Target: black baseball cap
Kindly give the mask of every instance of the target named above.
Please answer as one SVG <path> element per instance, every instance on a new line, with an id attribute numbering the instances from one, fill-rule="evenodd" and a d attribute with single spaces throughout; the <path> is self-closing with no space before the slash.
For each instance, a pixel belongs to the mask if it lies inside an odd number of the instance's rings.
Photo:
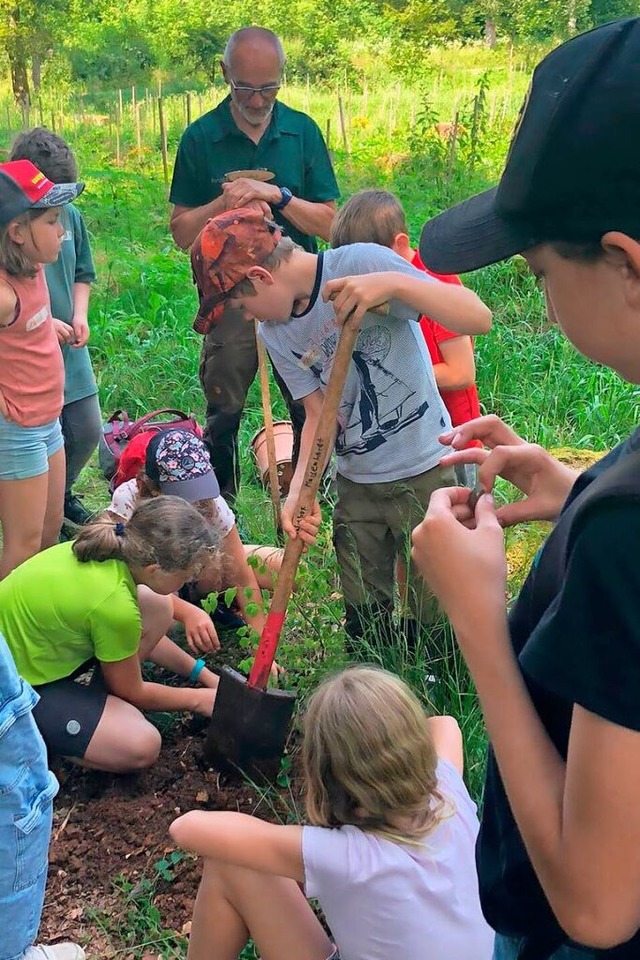
<path id="1" fill-rule="evenodd" d="M 424 224 L 420 242 L 420 257 L 430 269 L 443 274 L 467 272 L 510 257 L 543 242 L 597 243 L 608 230 L 620 230 L 640 240 L 640 17 L 612 22 L 576 37 L 555 49 L 537 66 L 514 133 L 503 173 L 499 185 L 455 206 Z"/>

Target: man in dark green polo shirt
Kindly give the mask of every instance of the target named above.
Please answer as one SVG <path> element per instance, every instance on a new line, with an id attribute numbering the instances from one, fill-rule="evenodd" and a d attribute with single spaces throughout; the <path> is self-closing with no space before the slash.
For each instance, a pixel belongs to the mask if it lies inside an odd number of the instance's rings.
<path id="1" fill-rule="evenodd" d="M 328 239 L 339 190 L 324 141 L 317 125 L 310 117 L 277 101 L 284 64 L 284 53 L 278 37 L 270 31 L 252 26 L 238 31 L 228 41 L 220 66 L 231 91 L 217 107 L 188 126 L 180 140 L 169 198 L 173 205 L 170 226 L 177 245 L 187 249 L 209 218 L 257 199 L 267 204 L 287 234 L 309 252 L 317 251 L 317 237 Z M 238 312 L 228 307 L 221 321 L 205 335 L 200 364 L 200 378 L 207 403 L 205 438 L 223 495 L 232 501 L 237 491 L 239 476 L 237 433 L 247 393 L 258 367 L 253 327 L 242 320 Z M 302 405 L 294 402 L 274 369 L 274 374 L 287 403 L 294 428 L 294 461 L 297 453 L 304 416 Z M 275 178 L 266 182 L 246 177 L 225 184 L 225 175 L 232 171 L 262 169 L 272 172 Z"/>

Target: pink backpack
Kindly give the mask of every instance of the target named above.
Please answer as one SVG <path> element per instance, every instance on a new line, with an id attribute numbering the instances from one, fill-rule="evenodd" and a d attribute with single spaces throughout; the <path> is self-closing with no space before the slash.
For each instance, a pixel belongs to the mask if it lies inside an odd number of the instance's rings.
<path id="1" fill-rule="evenodd" d="M 125 410 L 116 410 L 103 426 L 103 433 L 98 446 L 99 464 L 106 479 L 112 481 L 117 470 L 121 455 L 127 445 L 135 436 L 144 431 L 151 431 L 156 433 L 169 427 L 187 429 L 202 439 L 203 431 L 193 415 L 174 409 L 168 408 L 154 411 L 132 422 Z"/>

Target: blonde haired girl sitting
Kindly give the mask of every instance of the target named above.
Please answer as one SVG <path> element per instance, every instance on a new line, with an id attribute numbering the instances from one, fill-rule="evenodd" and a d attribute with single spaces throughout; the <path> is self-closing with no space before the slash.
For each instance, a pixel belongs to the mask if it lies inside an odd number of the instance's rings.
<path id="1" fill-rule="evenodd" d="M 462 781 L 462 742 L 459 727 L 452 717 L 426 717 L 418 700 L 399 678 L 380 670 L 362 667 L 347 670 L 322 684 L 307 706 L 302 750 L 309 826 L 275 825 L 241 813 L 192 811 L 175 820 L 169 831 L 178 845 L 206 857 L 192 923 L 188 960 L 235 960 L 251 936 L 263 960 L 338 960 L 396 960 L 429 956 L 429 960 L 490 960 L 494 937 L 481 915 L 473 851 L 478 827 L 475 807 Z M 305 897 L 318 898 L 332 934 L 330 940 Z"/>

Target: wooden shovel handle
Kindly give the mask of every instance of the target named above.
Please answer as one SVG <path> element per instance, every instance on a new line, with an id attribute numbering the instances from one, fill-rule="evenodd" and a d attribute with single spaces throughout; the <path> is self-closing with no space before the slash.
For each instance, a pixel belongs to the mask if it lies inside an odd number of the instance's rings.
<path id="1" fill-rule="evenodd" d="M 318 423 L 298 500 L 297 521 L 312 511 L 326 461 L 334 440 L 338 410 L 351 360 L 352 353 L 360 327 L 347 321 L 342 328 Z M 262 689 L 266 687 L 276 651 L 304 544 L 301 537 L 287 540 L 283 560 L 269 610 L 250 674 L 248 684 Z"/>
<path id="2" fill-rule="evenodd" d="M 276 539 L 280 541 L 282 535 L 281 526 L 281 510 L 280 489 L 277 468 L 276 453 L 268 371 L 267 367 L 266 350 L 263 343 L 258 334 L 258 321 L 255 321 L 255 331 L 262 405 L 265 433 L 268 467 L 269 484 L 271 496 Z"/>

